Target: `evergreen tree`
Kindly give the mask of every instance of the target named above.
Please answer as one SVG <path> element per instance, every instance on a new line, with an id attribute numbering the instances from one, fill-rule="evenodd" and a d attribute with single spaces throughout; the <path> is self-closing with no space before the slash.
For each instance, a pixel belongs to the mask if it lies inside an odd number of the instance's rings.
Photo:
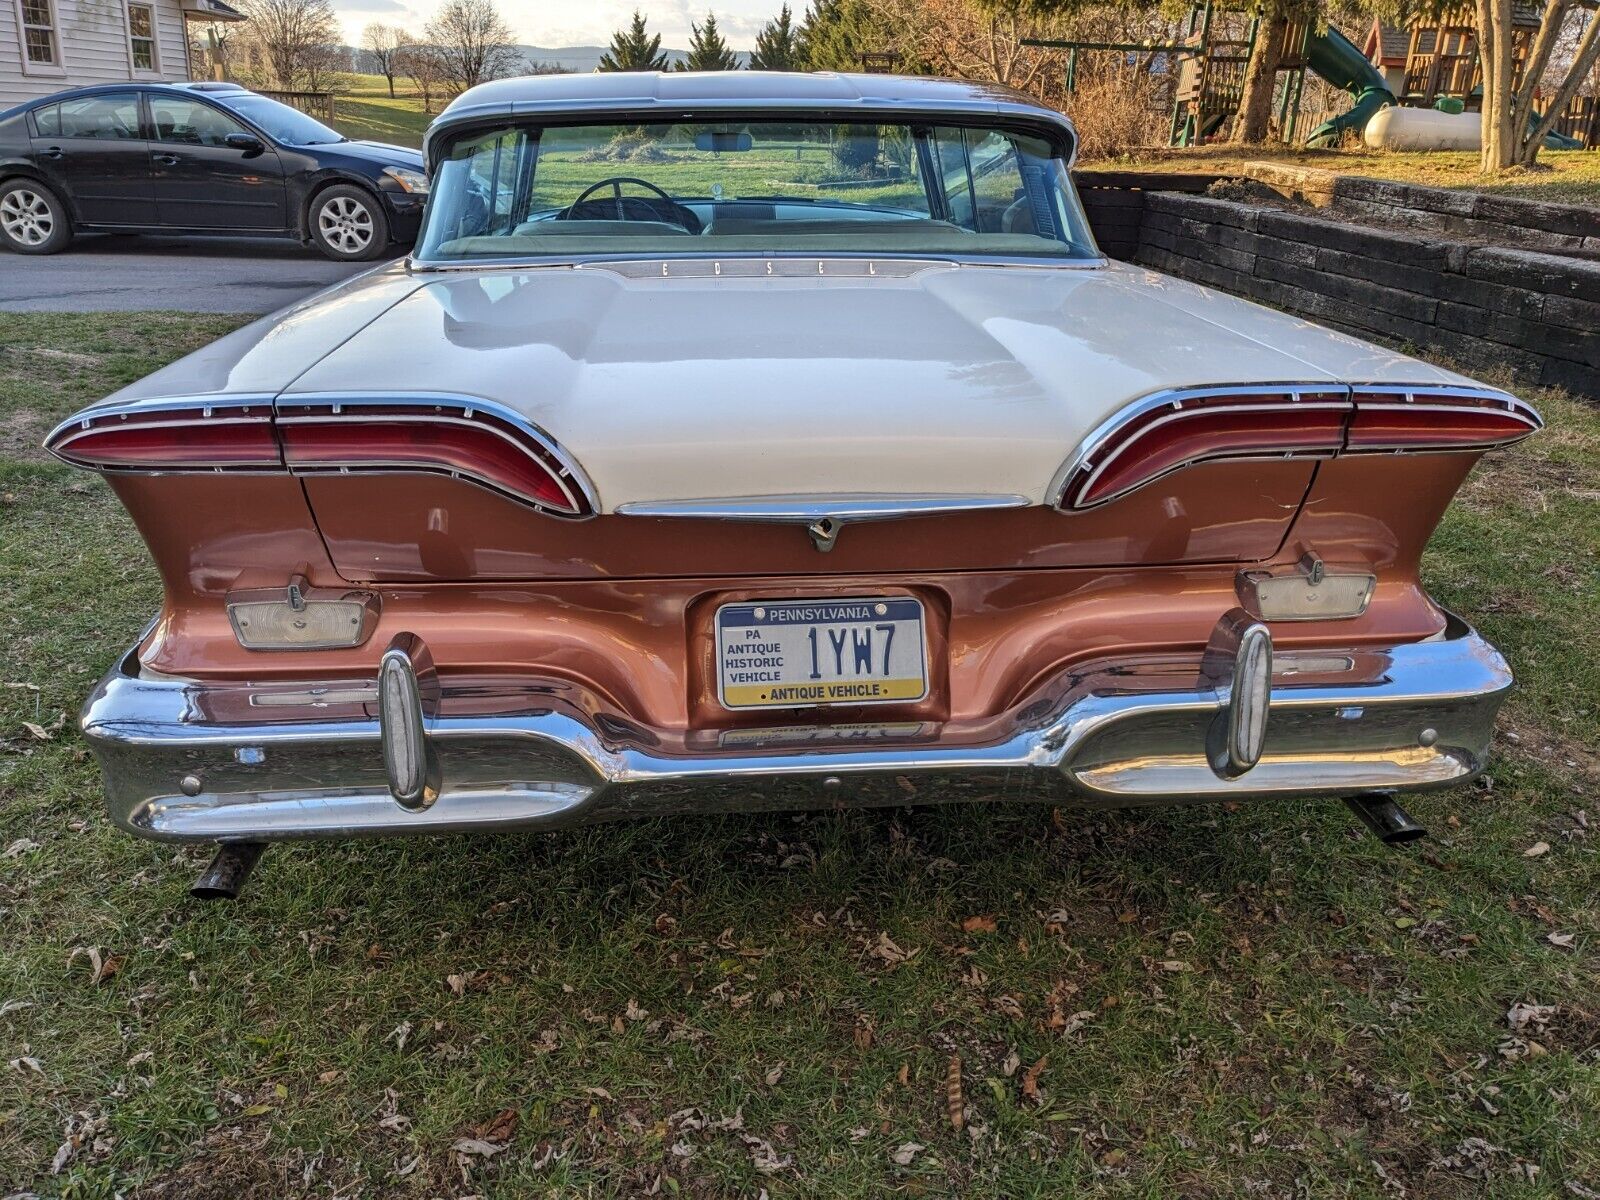
<path id="1" fill-rule="evenodd" d="M 691 24 L 692 33 L 689 50 L 685 59 L 679 63 L 677 69 L 681 71 L 729 71 L 738 69 L 738 60 L 736 55 L 728 46 L 718 30 L 714 14 L 708 12 L 703 25 Z"/>
<path id="2" fill-rule="evenodd" d="M 792 14 L 789 5 L 784 3 L 777 19 L 768 22 L 758 34 L 755 48 L 749 60 L 750 70 L 791 71 L 803 69 L 798 33 L 792 22 Z"/>
<path id="3" fill-rule="evenodd" d="M 669 59 L 660 49 L 660 35 L 649 36 L 645 19 L 639 11 L 635 9 L 629 30 L 614 33 L 610 46 L 600 60 L 597 70 L 605 72 L 662 71 L 667 69 Z"/>
<path id="4" fill-rule="evenodd" d="M 887 17 L 881 14 L 865 0 L 812 0 L 802 20 L 797 35 L 800 56 L 805 67 L 812 70 L 855 72 L 863 69 L 862 55 L 869 53 L 891 53 L 900 49 L 898 31 Z M 909 70 L 909 64 L 901 64 L 900 70 Z"/>

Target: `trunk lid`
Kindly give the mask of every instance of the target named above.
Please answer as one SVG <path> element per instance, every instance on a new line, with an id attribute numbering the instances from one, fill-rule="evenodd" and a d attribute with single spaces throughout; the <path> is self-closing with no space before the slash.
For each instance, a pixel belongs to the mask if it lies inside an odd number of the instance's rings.
<path id="1" fill-rule="evenodd" d="M 308 477 L 306 493 L 340 570 L 352 579 L 445 579 L 565 576 L 932 570 L 1248 560 L 1270 555 L 1284 537 L 1314 472 L 1311 463 L 1264 461 L 1194 467 L 1097 511 L 1067 516 L 1040 507 L 1060 466 L 1089 432 L 1133 400 L 1170 387 L 1264 383 L 1462 382 L 1459 377 L 1268 310 L 1135 268 L 1041 269 L 928 263 L 771 260 L 775 274 L 715 273 L 711 264 L 653 262 L 439 273 L 362 328 L 291 383 L 279 403 L 321 394 L 448 394 L 486 399 L 511 409 L 557 441 L 593 482 L 600 518 L 565 523 L 448 476 Z M 617 515 L 620 510 L 753 498 L 846 496 L 1016 497 L 1019 509 L 867 523 L 842 535 L 838 554 L 820 560 L 801 531 L 769 524 Z"/>

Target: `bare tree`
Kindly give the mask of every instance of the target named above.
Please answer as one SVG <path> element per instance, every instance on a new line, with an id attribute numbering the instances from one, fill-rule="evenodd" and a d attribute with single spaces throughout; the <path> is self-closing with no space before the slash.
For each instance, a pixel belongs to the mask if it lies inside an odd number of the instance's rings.
<path id="1" fill-rule="evenodd" d="M 426 24 L 425 39 L 440 55 L 444 86 L 452 96 L 486 81 L 514 73 L 520 61 L 511 44 L 512 33 L 493 0 L 446 0 L 437 15 Z"/>
<path id="2" fill-rule="evenodd" d="M 420 44 L 409 44 L 402 49 L 397 59 L 397 71 L 410 79 L 422 100 L 424 114 L 433 114 L 436 97 L 444 90 L 444 79 L 445 69 L 442 56 L 437 47 Z"/>
<path id="3" fill-rule="evenodd" d="M 239 8 L 251 19 L 245 33 L 253 43 L 259 68 L 273 87 L 284 90 L 293 90 L 307 86 L 307 75 L 325 75 L 330 64 L 326 49 L 338 46 L 341 40 L 338 25 L 331 0 L 239 0 Z"/>
<path id="4" fill-rule="evenodd" d="M 364 28 L 362 36 L 362 48 L 378 68 L 378 73 L 386 78 L 390 99 L 395 98 L 395 79 L 399 70 L 398 61 L 404 49 L 412 40 L 402 29 L 374 21 Z"/>

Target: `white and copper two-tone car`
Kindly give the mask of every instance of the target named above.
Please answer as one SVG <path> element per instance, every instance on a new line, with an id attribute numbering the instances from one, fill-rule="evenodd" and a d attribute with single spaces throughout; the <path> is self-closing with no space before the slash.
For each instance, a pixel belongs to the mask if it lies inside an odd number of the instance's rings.
<path id="1" fill-rule="evenodd" d="M 75 415 L 48 439 L 62 460 L 104 473 L 139 527 L 166 585 L 161 613 L 90 697 L 81 724 L 103 767 L 112 819 L 138 836 L 224 844 L 202 890 L 229 895 L 272 839 L 527 829 L 690 810 L 1027 798 L 1106 806 L 1270 796 L 1344 798 L 1391 841 L 1421 833 L 1392 797 L 1462 782 L 1482 770 L 1510 673 L 1498 652 L 1427 596 L 1417 574 L 1423 546 L 1478 455 L 1538 430 L 1540 417 L 1517 398 L 1422 362 L 1209 290 L 1103 257 L 1069 179 L 1076 135 L 1063 115 L 1005 89 L 921 78 L 735 73 L 534 77 L 485 84 L 454 101 L 426 135 L 433 192 L 415 254 L 239 331 Z"/>

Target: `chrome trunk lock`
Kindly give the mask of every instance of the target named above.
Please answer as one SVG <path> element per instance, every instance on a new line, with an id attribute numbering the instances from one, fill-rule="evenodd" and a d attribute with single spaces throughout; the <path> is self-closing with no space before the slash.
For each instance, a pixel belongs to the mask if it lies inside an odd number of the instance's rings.
<path id="1" fill-rule="evenodd" d="M 807 527 L 807 532 L 816 550 L 823 553 L 831 552 L 845 523 L 832 515 L 811 522 Z"/>

